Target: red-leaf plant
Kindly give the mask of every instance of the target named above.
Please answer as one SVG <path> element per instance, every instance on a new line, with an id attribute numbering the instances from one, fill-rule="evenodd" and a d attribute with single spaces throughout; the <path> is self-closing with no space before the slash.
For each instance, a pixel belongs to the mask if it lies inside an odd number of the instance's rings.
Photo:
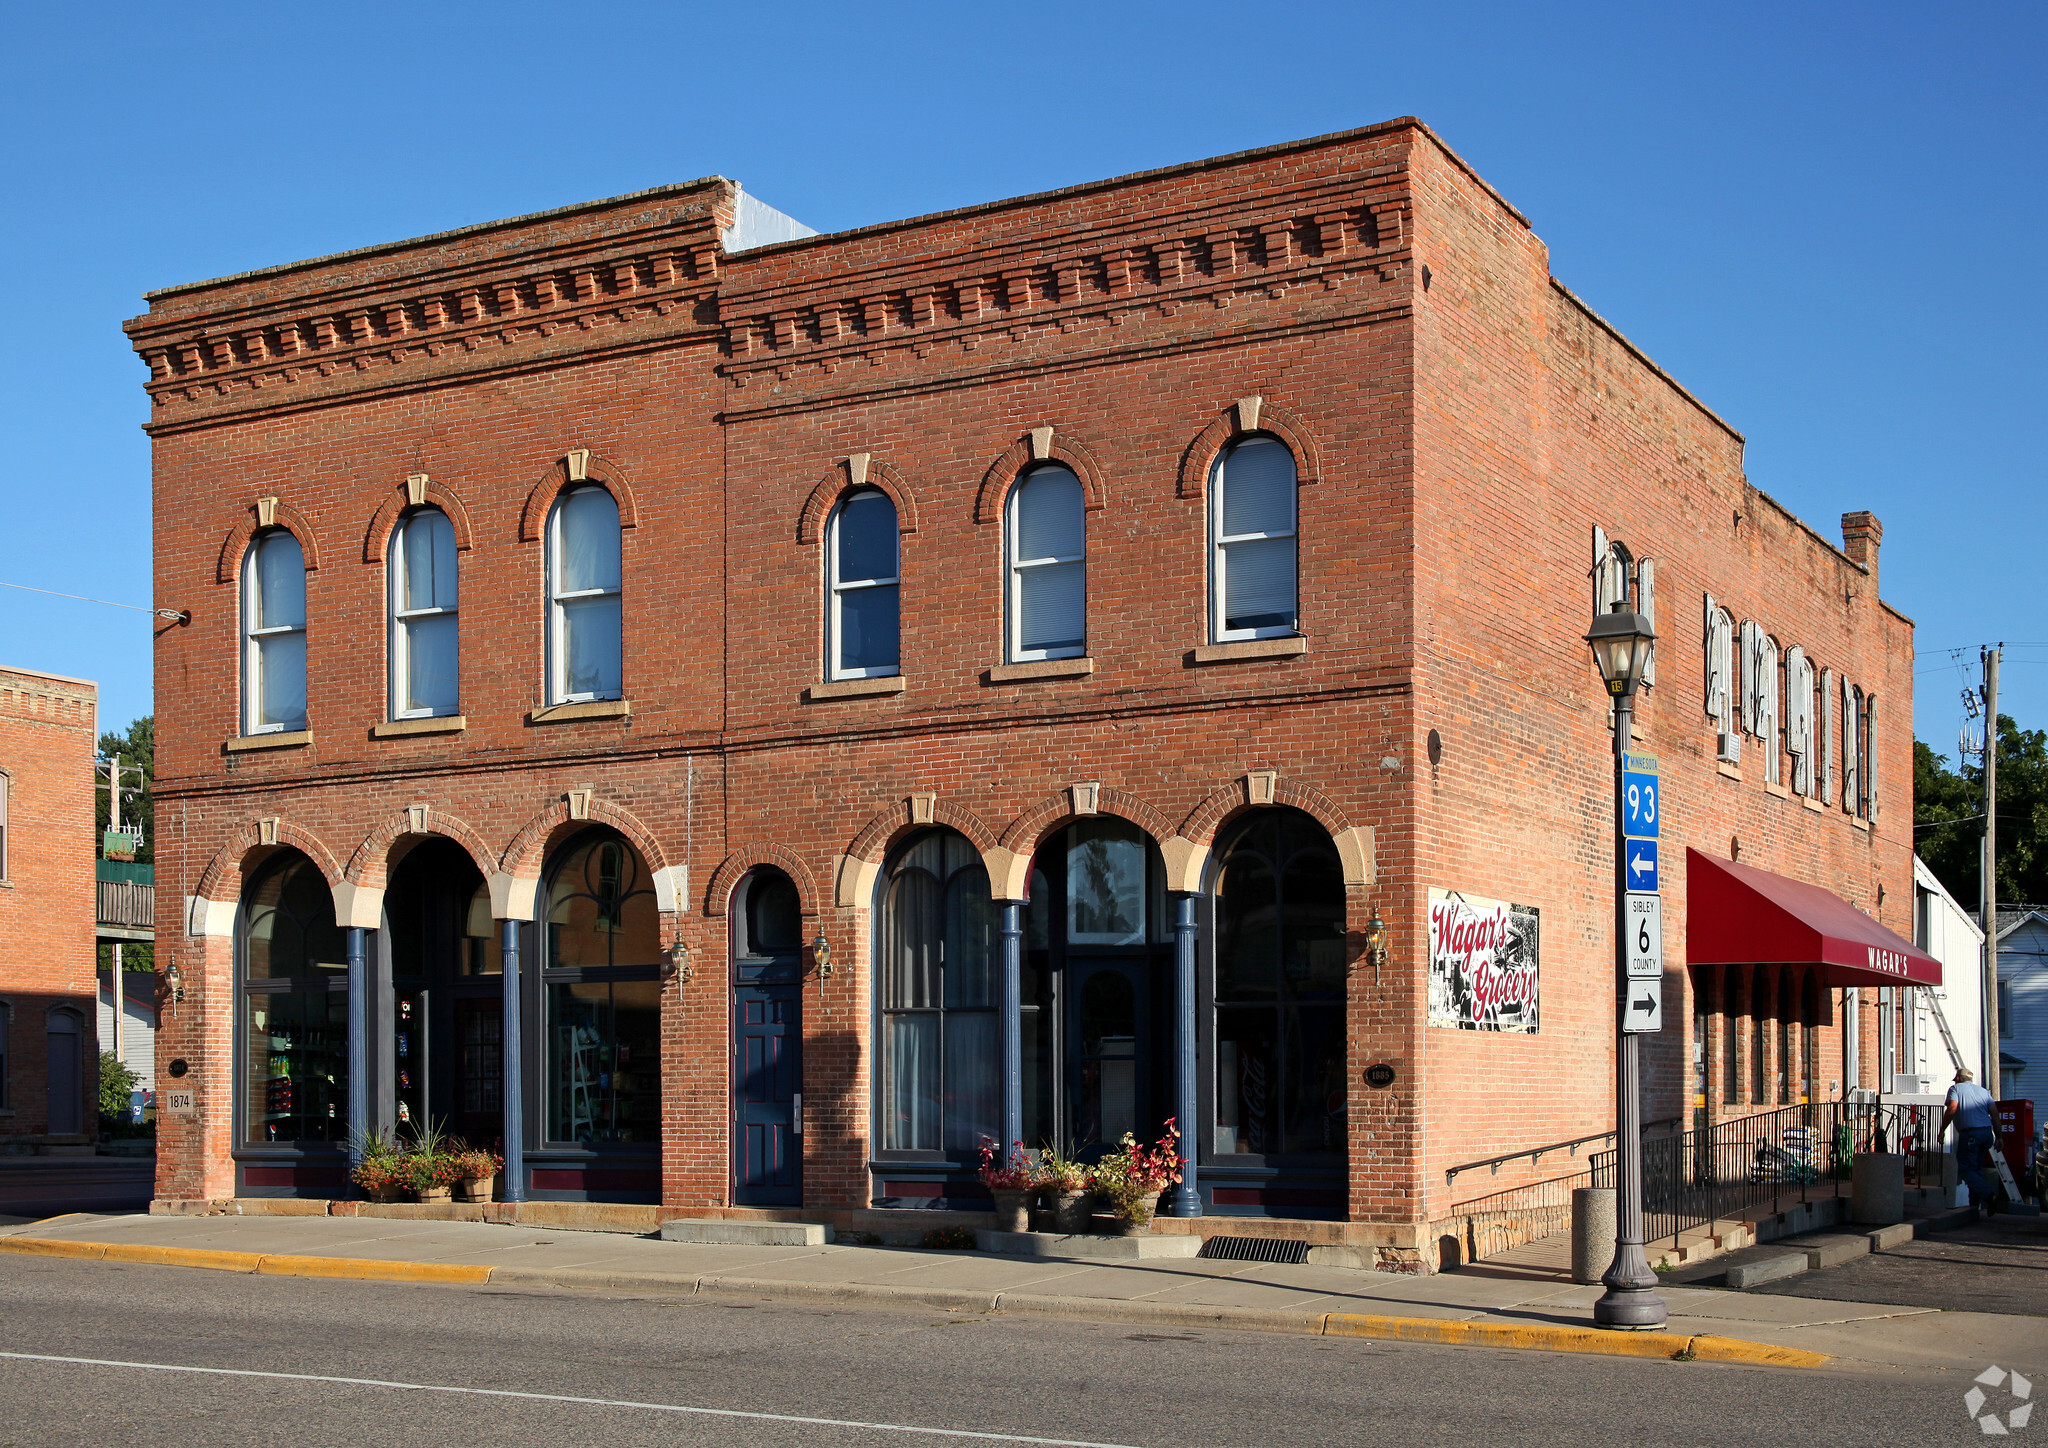
<path id="1" fill-rule="evenodd" d="M 1007 1160 L 998 1160 L 997 1143 L 992 1139 L 984 1137 L 981 1142 L 979 1176 L 984 1185 L 992 1191 L 1029 1191 L 1036 1181 L 1036 1167 L 1020 1141 L 1015 1143 Z"/>

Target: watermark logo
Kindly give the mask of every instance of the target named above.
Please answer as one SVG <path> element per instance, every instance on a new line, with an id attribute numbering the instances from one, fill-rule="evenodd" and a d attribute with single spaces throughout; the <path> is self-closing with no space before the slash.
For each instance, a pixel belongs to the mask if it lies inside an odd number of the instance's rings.
<path id="1" fill-rule="evenodd" d="M 2026 1426 L 2031 1417 L 2031 1382 L 2020 1374 L 1992 1365 L 1977 1376 L 1973 1387 L 1965 1394 L 1964 1401 L 1968 1413 L 1977 1423 L 1982 1433 L 1988 1436 L 2005 1436 Z M 1985 1389 L 1995 1390 L 2005 1389 L 2005 1395 L 2016 1404 L 2001 1416 L 1998 1411 L 1986 1411 L 1987 1406 L 1995 1407 Z"/>

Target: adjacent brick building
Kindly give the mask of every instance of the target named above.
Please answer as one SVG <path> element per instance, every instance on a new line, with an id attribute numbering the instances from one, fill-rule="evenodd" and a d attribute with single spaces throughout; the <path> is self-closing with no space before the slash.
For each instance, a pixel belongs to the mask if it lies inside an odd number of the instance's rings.
<path id="1" fill-rule="evenodd" d="M 16 668 L 0 668 L 0 1150 L 89 1150 L 98 1129 L 94 885 L 94 763 L 96 748 L 97 686 L 90 682 Z"/>
<path id="2" fill-rule="evenodd" d="M 1886 925 L 1911 930 L 1911 625 L 1877 597 L 1878 522 L 1851 513 L 1837 547 L 1747 484 L 1740 437 L 1556 281 L 1530 224 L 1417 121 L 1402 122 L 858 231 L 814 237 L 718 178 L 156 293 L 128 331 L 151 371 L 158 598 L 193 615 L 158 646 L 159 945 L 187 992 L 158 1049 L 195 1109 L 159 1122 L 162 1199 L 339 1192 L 346 1126 L 447 1118 L 478 1137 L 510 1124 L 503 1082 L 520 1082 L 520 1195 L 704 1209 L 972 1206 L 972 1144 L 1012 1129 L 1090 1149 L 1178 1116 L 1196 1147 L 1202 1220 L 1300 1219 L 1402 1266 L 1434 1261 L 1432 1224 L 1473 1191 L 1449 1166 L 1603 1130 L 1613 1120 L 1612 781 L 1606 704 L 1582 637 L 1598 603 L 1642 589 L 1663 641 L 1636 728 L 1664 769 L 1665 1029 L 1649 1046 L 1653 1119 L 1841 1093 L 1842 962 L 1687 969 L 1687 848 L 1817 885 Z"/>

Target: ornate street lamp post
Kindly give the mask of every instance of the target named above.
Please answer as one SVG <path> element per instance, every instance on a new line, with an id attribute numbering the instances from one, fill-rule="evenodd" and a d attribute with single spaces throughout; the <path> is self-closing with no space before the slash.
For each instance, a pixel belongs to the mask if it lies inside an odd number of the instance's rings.
<path id="1" fill-rule="evenodd" d="M 1667 1321 L 1666 1305 L 1655 1291 L 1657 1279 L 1644 1254 L 1642 1207 L 1642 1131 L 1638 1035 L 1623 1029 L 1622 1010 L 1627 998 L 1627 888 L 1623 782 L 1624 756 L 1632 741 L 1632 702 L 1656 637 L 1649 622 L 1629 608 L 1625 598 L 1614 603 L 1610 612 L 1596 617 L 1587 637 L 1613 706 L 1615 777 L 1614 837 L 1615 1017 L 1618 1038 L 1616 1096 L 1617 1180 L 1617 1239 L 1615 1256 L 1602 1278 L 1606 1291 L 1594 1306 L 1596 1323 L 1618 1329 L 1657 1329 Z"/>

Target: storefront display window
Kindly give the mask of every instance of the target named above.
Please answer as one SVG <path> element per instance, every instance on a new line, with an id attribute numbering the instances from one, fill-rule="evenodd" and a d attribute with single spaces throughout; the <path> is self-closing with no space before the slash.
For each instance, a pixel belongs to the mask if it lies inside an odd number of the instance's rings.
<path id="1" fill-rule="evenodd" d="M 1328 836 L 1309 815 L 1276 808 L 1248 815 L 1221 843 L 1216 908 L 1214 1000 L 1215 1122 L 1212 1150 L 1219 1156 L 1329 1156 L 1345 1152 L 1345 900 L 1341 863 Z"/>
<path id="2" fill-rule="evenodd" d="M 659 1140 L 659 916 L 648 872 L 635 851 L 613 831 L 596 828 L 573 841 L 550 875 L 543 975 L 546 1057 L 545 1135 L 548 1141 L 579 1144 L 630 1143 L 653 1144 Z"/>
<path id="3" fill-rule="evenodd" d="M 325 879 L 310 861 L 294 852 L 285 855 L 251 884 L 244 898 L 241 947 L 243 1140 L 252 1146 L 345 1141 L 347 1136 L 347 1035 L 346 962 L 342 933 L 335 926 L 331 896 Z"/>

